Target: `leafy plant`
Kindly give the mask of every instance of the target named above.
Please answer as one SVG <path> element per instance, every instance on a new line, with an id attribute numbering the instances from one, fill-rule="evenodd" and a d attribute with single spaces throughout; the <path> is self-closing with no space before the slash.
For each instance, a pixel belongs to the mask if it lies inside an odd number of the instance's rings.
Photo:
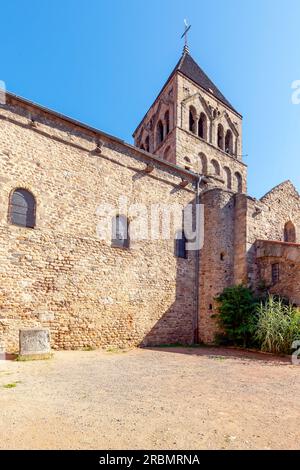
<path id="1" fill-rule="evenodd" d="M 255 332 L 257 323 L 257 302 L 251 290 L 242 285 L 226 288 L 216 299 L 219 304 L 219 310 L 218 321 L 219 325 L 222 330 L 222 335 L 226 342 L 245 347 L 253 345 Z"/>
<path id="2" fill-rule="evenodd" d="M 10 383 L 3 385 L 3 388 L 8 389 L 15 388 L 17 385 L 18 384 L 22 382 L 18 381 L 16 382 Z"/>
<path id="3" fill-rule="evenodd" d="M 260 344 L 262 350 L 265 351 L 275 353 L 289 353 L 291 350 L 292 344 L 294 340 L 300 339 L 300 311 L 294 306 L 290 304 L 286 304 L 286 301 L 277 297 L 270 295 L 264 303 L 262 302 L 258 308 L 258 319 L 257 328 L 255 336 Z"/>

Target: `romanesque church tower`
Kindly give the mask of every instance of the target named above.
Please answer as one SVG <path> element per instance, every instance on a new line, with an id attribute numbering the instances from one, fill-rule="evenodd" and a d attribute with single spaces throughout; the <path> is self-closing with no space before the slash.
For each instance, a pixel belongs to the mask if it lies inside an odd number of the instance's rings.
<path id="1" fill-rule="evenodd" d="M 196 255 L 199 261 L 196 271 L 198 321 L 194 331 L 195 341 L 211 342 L 215 338 L 218 307 L 216 298 L 226 287 L 237 284 L 248 285 L 257 291 L 259 285 L 264 285 L 268 292 L 279 294 L 299 304 L 299 290 L 294 280 L 299 272 L 299 236 L 300 196 L 290 181 L 282 182 L 259 200 L 247 195 L 247 167 L 242 160 L 242 117 L 192 58 L 186 45 L 182 56 L 158 96 L 133 134 L 136 146 L 162 159 L 199 175 L 199 202 L 204 206 L 204 244 Z"/>
<path id="2" fill-rule="evenodd" d="M 195 329 L 195 340 L 209 341 L 213 340 L 216 327 L 214 318 L 217 312 L 216 296 L 226 287 L 239 282 L 246 282 L 247 271 L 245 249 L 246 244 L 245 209 L 244 204 L 247 188 L 247 168 L 242 159 L 242 117 L 192 58 L 186 46 L 182 55 L 159 95 L 133 134 L 136 146 L 165 160 L 198 174 L 200 178 L 200 201 L 204 207 L 204 244 L 199 254 L 198 291 L 198 324 Z"/>
<path id="3" fill-rule="evenodd" d="M 242 117 L 207 76 L 191 56 L 186 46 L 181 57 L 158 96 L 133 134 L 136 146 L 180 166 L 206 176 L 206 181 L 209 186 L 221 186 L 237 192 L 246 192 L 246 167 L 242 161 Z"/>

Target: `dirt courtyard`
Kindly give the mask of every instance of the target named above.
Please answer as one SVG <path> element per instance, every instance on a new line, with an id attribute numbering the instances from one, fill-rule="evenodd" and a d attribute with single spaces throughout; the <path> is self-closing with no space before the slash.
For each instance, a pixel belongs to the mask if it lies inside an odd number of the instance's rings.
<path id="1" fill-rule="evenodd" d="M 204 348 L 158 348 L 154 349 L 138 349 L 125 352 L 84 351 L 78 352 L 56 352 L 53 361 L 23 362 L 0 361 L 0 397 L 1 401 L 0 430 L 0 449 L 300 449 L 299 411 L 300 383 L 300 366 L 292 366 L 288 359 L 224 349 Z"/>

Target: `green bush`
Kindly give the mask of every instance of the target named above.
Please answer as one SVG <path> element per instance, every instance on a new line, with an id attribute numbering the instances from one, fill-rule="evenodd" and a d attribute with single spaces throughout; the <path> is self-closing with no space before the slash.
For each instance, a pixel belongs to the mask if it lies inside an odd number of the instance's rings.
<path id="1" fill-rule="evenodd" d="M 300 310 L 290 304 L 287 305 L 284 300 L 270 295 L 265 302 L 261 303 L 257 310 L 258 314 L 258 322 L 255 337 L 260 344 L 261 350 L 274 353 L 287 353 L 291 352 L 292 344 L 294 340 L 300 339 Z"/>
<path id="2" fill-rule="evenodd" d="M 252 291 L 243 285 L 226 288 L 216 299 L 219 304 L 219 309 L 218 322 L 223 334 L 217 338 L 222 338 L 228 343 L 245 347 L 254 345 L 255 333 L 257 322 L 257 302 L 253 295 Z"/>

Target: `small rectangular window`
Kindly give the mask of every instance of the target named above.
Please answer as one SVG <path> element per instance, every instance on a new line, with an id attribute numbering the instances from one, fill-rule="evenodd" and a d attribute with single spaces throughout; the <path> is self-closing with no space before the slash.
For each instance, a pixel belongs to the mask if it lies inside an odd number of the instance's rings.
<path id="1" fill-rule="evenodd" d="M 130 241 L 129 243 L 128 221 L 126 217 L 121 215 L 118 215 L 112 219 L 112 247 L 127 248 L 129 248 Z"/>
<path id="2" fill-rule="evenodd" d="M 271 265 L 272 271 L 272 284 L 275 284 L 279 282 L 279 263 L 275 263 Z"/>
<path id="3" fill-rule="evenodd" d="M 186 243 L 187 241 L 183 231 L 180 231 L 176 233 L 175 246 L 175 255 L 176 257 L 185 259 L 187 258 Z"/>

